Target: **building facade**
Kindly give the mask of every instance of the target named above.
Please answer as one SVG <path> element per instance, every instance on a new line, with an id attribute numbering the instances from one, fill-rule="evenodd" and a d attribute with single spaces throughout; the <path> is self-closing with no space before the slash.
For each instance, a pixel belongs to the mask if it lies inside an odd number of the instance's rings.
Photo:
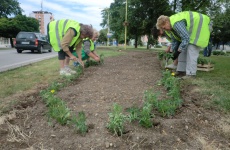
<path id="1" fill-rule="evenodd" d="M 39 22 L 39 27 L 40 33 L 45 34 L 43 35 L 47 35 L 47 25 L 49 22 L 54 20 L 53 15 L 51 12 L 45 11 L 33 11 L 33 12 L 29 14 L 29 16 L 34 18 L 38 20 Z"/>
<path id="2" fill-rule="evenodd" d="M 9 38 L 0 37 L 0 48 L 10 48 L 11 47 L 10 40 Z"/>

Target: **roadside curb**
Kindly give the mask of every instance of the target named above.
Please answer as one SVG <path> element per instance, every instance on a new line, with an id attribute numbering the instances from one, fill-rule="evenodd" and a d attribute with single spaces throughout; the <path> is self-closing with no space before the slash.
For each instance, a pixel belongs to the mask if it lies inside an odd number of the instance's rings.
<path id="1" fill-rule="evenodd" d="M 45 57 L 41 58 L 33 59 L 34 60 L 25 61 L 21 63 L 16 63 L 5 66 L 4 67 L 0 69 L 0 73 L 6 71 L 7 71 L 18 68 L 24 66 L 30 65 L 30 64 L 44 60 L 51 58 L 57 57 L 56 53 L 55 55 Z"/>

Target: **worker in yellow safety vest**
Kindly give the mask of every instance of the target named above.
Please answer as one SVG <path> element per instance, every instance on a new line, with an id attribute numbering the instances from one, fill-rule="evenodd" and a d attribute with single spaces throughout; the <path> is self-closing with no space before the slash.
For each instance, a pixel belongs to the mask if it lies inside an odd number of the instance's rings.
<path id="1" fill-rule="evenodd" d="M 199 55 L 199 50 L 207 46 L 209 41 L 210 35 L 210 33 L 212 29 L 212 24 L 209 17 L 206 15 L 196 12 L 188 11 L 184 11 L 171 16 L 170 17 L 162 15 L 157 19 L 157 23 L 156 26 L 157 28 L 171 33 L 172 42 L 172 46 L 173 48 L 175 42 L 179 40 L 177 38 L 181 39 L 181 43 L 179 46 L 178 51 L 180 51 L 181 52 L 178 58 L 178 62 L 177 71 L 180 72 L 186 72 L 186 76 L 182 78 L 184 79 L 194 77 L 196 76 L 197 68 L 197 59 Z"/>
<path id="2" fill-rule="evenodd" d="M 99 35 L 99 33 L 95 28 L 94 31 L 93 38 L 91 39 L 87 38 L 83 39 L 82 46 L 82 60 L 87 60 L 86 63 L 86 65 L 89 61 L 91 57 L 94 61 L 100 62 L 100 58 L 98 54 L 96 52 L 96 46 L 94 42 L 98 39 Z M 74 62 L 74 66 L 78 66 L 80 64 L 76 62 L 75 64 Z M 77 57 L 78 57 L 76 53 L 77 52 L 73 52 L 73 54 Z"/>
<path id="3" fill-rule="evenodd" d="M 85 38 L 92 38 L 93 36 L 93 28 L 89 25 L 81 24 L 76 21 L 68 19 L 60 19 L 62 20 L 51 21 L 47 26 L 47 33 L 50 44 L 51 44 L 54 51 L 58 52 L 58 57 L 60 64 L 60 75 L 64 75 L 68 76 L 77 72 L 73 70 L 69 67 L 69 63 L 70 59 L 74 61 L 78 61 L 80 64 L 84 65 L 83 61 L 82 63 L 81 52 L 82 40 Z M 78 58 L 72 54 L 74 48 L 76 50 L 78 57 Z"/>

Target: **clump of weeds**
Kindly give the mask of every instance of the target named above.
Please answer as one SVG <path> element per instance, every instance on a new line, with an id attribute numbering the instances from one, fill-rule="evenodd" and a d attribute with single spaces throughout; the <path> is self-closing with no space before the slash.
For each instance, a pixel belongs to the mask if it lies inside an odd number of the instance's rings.
<path id="1" fill-rule="evenodd" d="M 151 118 L 155 116 L 152 114 L 151 115 L 152 110 L 152 106 L 149 102 L 145 102 L 143 107 L 140 112 L 140 119 L 139 121 L 140 125 L 146 128 L 148 128 L 152 127 L 153 123 Z"/>
<path id="2" fill-rule="evenodd" d="M 110 113 L 109 114 L 109 121 L 107 125 L 107 128 L 112 132 L 118 135 L 122 135 L 124 131 L 124 123 L 126 120 L 126 116 L 122 114 L 122 107 L 119 105 L 115 103 L 113 106 L 112 112 Z"/>
<path id="3" fill-rule="evenodd" d="M 56 120 L 56 121 L 62 125 L 66 125 L 67 124 L 72 123 L 79 133 L 84 134 L 87 132 L 88 128 L 85 123 L 86 122 L 86 118 L 84 112 L 80 112 L 78 115 L 78 117 L 74 116 L 75 117 L 71 117 L 71 112 L 64 101 L 56 96 L 56 92 L 67 85 L 72 81 L 78 77 L 82 72 L 83 74 L 83 68 L 81 67 L 76 67 L 77 74 L 67 77 L 63 76 L 62 78 L 61 76 L 62 82 L 53 82 L 47 89 L 40 91 L 40 95 L 48 108 L 47 114 L 48 116 L 49 124 L 51 124 L 51 118 Z"/>
<path id="4" fill-rule="evenodd" d="M 80 112 L 79 111 L 78 116 L 73 116 L 71 122 L 74 126 L 77 132 L 83 135 L 85 135 L 88 130 L 88 126 L 86 124 L 86 117 L 84 112 L 82 112 L 84 111 Z"/>
<path id="5" fill-rule="evenodd" d="M 132 122 L 138 120 L 140 116 L 139 117 L 140 111 L 140 109 L 136 107 L 131 107 L 130 109 L 129 107 L 127 111 L 129 112 L 127 119 L 128 117 L 129 122 Z"/>

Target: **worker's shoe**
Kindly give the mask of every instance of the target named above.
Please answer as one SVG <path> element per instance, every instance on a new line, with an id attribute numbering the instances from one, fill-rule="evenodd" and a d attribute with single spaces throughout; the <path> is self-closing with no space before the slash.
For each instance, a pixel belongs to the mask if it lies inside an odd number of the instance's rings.
<path id="1" fill-rule="evenodd" d="M 173 64 L 171 64 L 164 67 L 167 69 L 171 69 L 174 70 L 178 67 Z"/>
<path id="2" fill-rule="evenodd" d="M 65 70 L 71 74 L 76 74 L 76 71 L 73 70 L 67 66 L 65 66 Z"/>
<path id="3" fill-rule="evenodd" d="M 186 72 L 177 71 L 175 74 L 176 77 L 181 77 L 186 76 Z"/>
<path id="4" fill-rule="evenodd" d="M 188 75 L 181 77 L 179 79 L 183 80 L 192 79 L 193 79 L 197 76 L 193 75 Z"/>
<path id="5" fill-rule="evenodd" d="M 197 76 L 193 75 L 185 75 L 187 76 L 183 76 L 182 79 L 185 79 L 183 80 L 188 79 L 195 78 Z"/>
<path id="6" fill-rule="evenodd" d="M 64 69 L 61 69 L 59 73 L 61 74 L 59 75 L 69 76 L 72 74 L 70 73 Z"/>

